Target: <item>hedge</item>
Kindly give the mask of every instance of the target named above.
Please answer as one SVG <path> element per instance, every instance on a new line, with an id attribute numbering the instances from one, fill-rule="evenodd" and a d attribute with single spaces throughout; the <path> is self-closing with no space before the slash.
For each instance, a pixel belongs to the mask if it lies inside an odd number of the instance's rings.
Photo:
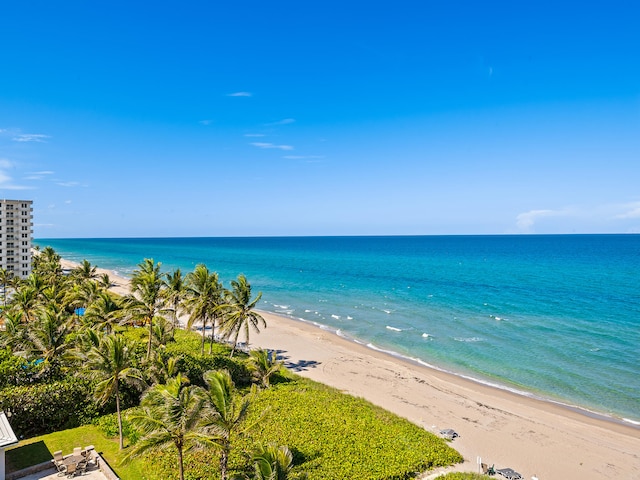
<path id="1" fill-rule="evenodd" d="M 11 411 L 11 417 L 10 422 L 14 431 L 19 438 L 26 438 L 63 429 L 72 428 L 89 422 L 99 413 L 99 408 L 92 396 L 92 387 L 90 381 L 79 379 L 68 379 L 60 381 L 26 386 L 8 387 L 0 390 L 0 410 Z"/>

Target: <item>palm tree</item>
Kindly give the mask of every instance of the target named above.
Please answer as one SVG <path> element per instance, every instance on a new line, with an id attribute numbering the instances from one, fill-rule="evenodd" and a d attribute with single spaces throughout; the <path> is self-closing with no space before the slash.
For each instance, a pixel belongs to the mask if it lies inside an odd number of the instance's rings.
<path id="1" fill-rule="evenodd" d="M 77 267 L 72 270 L 72 274 L 75 278 L 81 282 L 87 280 L 94 280 L 97 276 L 97 267 L 92 265 L 88 260 L 84 259 Z"/>
<path id="2" fill-rule="evenodd" d="M 98 276 L 98 282 L 99 286 L 105 290 L 109 289 L 112 285 L 111 279 L 107 273 L 102 273 L 102 274 Z"/>
<path id="3" fill-rule="evenodd" d="M 97 282 L 92 280 L 81 280 L 73 286 L 73 288 L 68 291 L 66 299 L 69 305 L 75 309 L 80 308 L 86 308 L 98 299 L 104 291 Z"/>
<path id="4" fill-rule="evenodd" d="M 87 308 L 85 311 L 84 317 L 87 321 L 100 328 L 105 330 L 109 334 L 113 332 L 113 328 L 118 322 L 119 317 L 122 312 L 122 308 L 114 296 L 107 292 L 102 291 L 99 295 Z"/>
<path id="5" fill-rule="evenodd" d="M 254 473 L 253 480 L 287 480 L 293 468 L 293 455 L 287 446 L 278 446 L 274 444 L 270 444 L 266 446 L 257 446 L 252 456 L 252 460 L 254 464 Z M 304 474 L 298 477 L 299 479 L 306 478 Z"/>
<path id="6" fill-rule="evenodd" d="M 231 356 L 233 356 L 237 345 L 240 332 L 243 332 L 247 345 L 249 344 L 249 334 L 250 326 L 259 334 L 259 325 L 266 329 L 266 323 L 263 317 L 253 309 L 261 298 L 262 294 L 260 291 L 254 300 L 251 299 L 251 287 L 245 276 L 241 274 L 238 279 L 231 282 L 232 290 L 227 292 L 224 308 L 225 313 L 223 322 L 221 327 L 224 335 L 228 338 L 232 338 L 233 342 L 233 347 L 231 351 Z"/>
<path id="7" fill-rule="evenodd" d="M 57 308 L 52 306 L 40 312 L 32 323 L 28 328 L 27 337 L 29 343 L 28 348 L 28 357 L 42 360 L 41 375 L 55 377 L 60 371 L 64 360 L 70 360 L 72 356 L 68 354 L 73 349 L 73 344 L 67 341 L 67 337 L 72 330 L 71 322 L 66 312 Z"/>
<path id="8" fill-rule="evenodd" d="M 170 379 L 177 376 L 179 372 L 178 367 L 178 363 L 181 357 L 170 357 L 165 360 L 159 353 L 155 352 L 149 361 L 145 361 L 144 364 L 147 377 L 150 379 L 153 385 L 160 384 L 165 384 Z"/>
<path id="9" fill-rule="evenodd" d="M 27 285 L 21 285 L 14 293 L 12 297 L 10 306 L 14 311 L 22 313 L 22 319 L 27 323 L 31 323 L 35 313 L 35 311 L 39 304 L 38 301 L 38 292 L 34 287 Z"/>
<path id="10" fill-rule="evenodd" d="M 7 289 L 15 286 L 15 278 L 12 271 L 2 268 L 0 268 L 0 286 L 2 287 L 3 307 L 7 308 L 6 307 L 7 303 Z"/>
<path id="11" fill-rule="evenodd" d="M 267 350 L 261 349 L 250 351 L 249 367 L 252 372 L 253 378 L 260 383 L 263 388 L 270 388 L 270 378 L 275 374 L 280 371 L 283 365 L 283 362 L 273 358 Z"/>
<path id="12" fill-rule="evenodd" d="M 249 395 L 237 399 L 235 385 L 228 371 L 207 371 L 203 376 L 208 388 L 206 392 L 206 403 L 207 409 L 203 418 L 203 424 L 211 435 L 209 443 L 220 450 L 220 468 L 222 480 L 227 480 L 228 466 L 228 460 L 232 445 L 232 437 L 243 433 L 249 428 L 243 425 L 250 404 Z"/>
<path id="13" fill-rule="evenodd" d="M 35 272 L 32 272 L 22 283 L 22 285 L 32 288 L 36 293 L 37 296 L 40 297 L 44 289 L 50 286 L 56 282 L 46 277 Z"/>
<path id="14" fill-rule="evenodd" d="M 105 333 L 99 331 L 94 327 L 91 327 L 82 329 L 77 338 L 75 356 L 84 362 L 87 358 L 86 353 L 90 351 L 94 347 L 99 348 L 102 339 Z"/>
<path id="15" fill-rule="evenodd" d="M 174 328 L 172 323 L 159 316 L 153 326 L 153 331 L 152 340 L 154 344 L 158 347 L 164 347 L 169 341 L 173 340 L 174 336 Z"/>
<path id="16" fill-rule="evenodd" d="M 28 344 L 28 327 L 23 321 L 23 313 L 18 311 L 9 311 L 4 314 L 4 331 L 0 337 L 0 347 L 9 347 L 13 353 L 24 350 Z"/>
<path id="17" fill-rule="evenodd" d="M 148 325 L 149 329 L 147 351 L 147 360 L 151 355 L 153 331 L 153 323 L 155 318 L 161 316 L 169 310 L 165 308 L 165 302 L 162 290 L 164 285 L 163 276 L 160 271 L 161 263 L 156 263 L 151 259 L 146 259 L 138 265 L 138 269 L 134 271 L 131 281 L 131 294 L 126 297 L 125 307 L 128 317 L 127 322 L 139 322 L 144 325 Z"/>
<path id="18" fill-rule="evenodd" d="M 140 371 L 133 367 L 133 355 L 134 345 L 119 335 L 110 335 L 103 338 L 98 347 L 93 347 L 89 352 L 87 358 L 87 367 L 98 381 L 93 395 L 101 404 L 105 404 L 111 397 L 115 395 L 119 434 L 119 442 L 120 450 L 124 448 L 122 428 L 122 421 L 120 407 L 120 385 L 122 381 L 137 383 L 142 383 L 142 375 Z"/>
<path id="19" fill-rule="evenodd" d="M 61 307 L 65 309 L 69 306 L 67 302 L 68 298 L 68 291 L 69 287 L 63 282 L 53 282 L 43 287 L 38 298 L 41 303 L 45 306 L 50 306 L 56 308 Z"/>
<path id="20" fill-rule="evenodd" d="M 178 452 L 179 480 L 184 480 L 183 453 L 206 439 L 207 435 L 203 433 L 201 425 L 201 414 L 204 403 L 204 397 L 200 388 L 196 386 L 189 386 L 187 378 L 178 373 L 178 376 L 167 381 L 166 385 L 159 384 L 148 390 L 143 397 L 141 402 L 142 412 L 128 416 L 132 423 L 140 429 L 144 436 L 134 447 L 128 457 L 139 455 L 148 451 L 161 451 L 172 444 Z"/>
<path id="21" fill-rule="evenodd" d="M 186 288 L 183 275 L 179 267 L 173 273 L 167 273 L 165 283 L 165 292 L 168 303 L 171 305 L 173 317 L 173 325 L 176 329 L 178 321 L 178 315 L 186 293 Z"/>
<path id="22" fill-rule="evenodd" d="M 190 315 L 187 326 L 190 330 L 196 321 L 202 321 L 202 339 L 201 352 L 204 353 L 205 333 L 206 326 L 211 322 L 211 336 L 209 353 L 212 353 L 212 347 L 218 311 L 222 302 L 222 287 L 215 272 L 211 273 L 204 264 L 198 264 L 195 269 L 186 276 L 186 295 L 185 306 Z"/>
<path id="23" fill-rule="evenodd" d="M 33 271 L 45 278 L 50 282 L 55 278 L 61 275 L 62 269 L 60 262 L 61 258 L 52 247 L 48 246 L 33 256 Z"/>

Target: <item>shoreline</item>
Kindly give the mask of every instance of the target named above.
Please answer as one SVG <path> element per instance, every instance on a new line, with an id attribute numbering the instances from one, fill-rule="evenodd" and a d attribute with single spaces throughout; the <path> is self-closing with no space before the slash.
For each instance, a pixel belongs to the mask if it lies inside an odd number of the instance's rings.
<path id="1" fill-rule="evenodd" d="M 431 364 L 421 359 L 407 356 L 391 350 L 386 350 L 371 343 L 366 343 L 348 335 L 342 334 L 340 329 L 336 330 L 317 322 L 273 312 L 257 309 L 260 313 L 294 322 L 299 322 L 330 333 L 353 344 L 362 346 L 370 350 L 417 367 L 439 372 L 445 375 L 449 375 L 480 385 L 517 396 L 551 404 L 583 416 L 633 429 L 640 430 L 640 422 L 586 408 L 576 404 L 572 404 L 559 399 L 555 399 L 521 389 L 504 385 L 490 379 L 483 379 L 467 374 L 458 372 Z"/>
<path id="2" fill-rule="evenodd" d="M 258 334 L 251 332 L 250 346 L 275 350 L 289 369 L 301 375 L 362 398 L 403 417 L 436 434 L 442 429 L 453 428 L 461 435 L 451 445 L 465 457 L 465 463 L 448 469 L 478 472 L 477 457 L 481 457 L 483 462 L 498 468 L 511 467 L 527 478 L 535 474 L 542 480 L 561 477 L 586 479 L 615 478 L 629 479 L 640 478 L 640 438 L 638 426 L 599 414 L 590 415 L 583 409 L 515 392 L 423 364 L 409 358 L 376 349 L 312 322 L 260 311 L 269 326 Z M 107 273 L 117 284 L 110 290 L 122 294 L 128 292 L 128 279 L 105 269 L 98 268 L 98 273 Z M 76 263 L 62 259 L 63 266 L 73 268 Z M 430 472 L 427 478 L 433 478 L 434 472 Z"/>
<path id="3" fill-rule="evenodd" d="M 480 383 L 472 379 L 428 367 L 409 360 L 378 351 L 310 323 L 264 312 L 268 328 L 251 337 L 251 346 L 275 349 L 294 372 L 358 397 L 362 397 L 435 433 L 446 428 L 454 428 L 461 436 L 451 444 L 466 458 L 462 470 L 477 471 L 476 458 L 481 457 L 483 462 L 500 468 L 508 466 L 520 472 L 527 478 L 535 474 L 540 478 L 638 478 L 640 474 L 640 441 L 637 427 L 607 418 L 590 416 L 576 409 Z"/>

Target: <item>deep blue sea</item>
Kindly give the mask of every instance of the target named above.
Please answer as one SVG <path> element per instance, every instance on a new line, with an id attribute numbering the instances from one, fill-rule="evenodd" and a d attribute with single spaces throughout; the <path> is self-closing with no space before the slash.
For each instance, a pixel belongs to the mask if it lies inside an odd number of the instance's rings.
<path id="1" fill-rule="evenodd" d="M 247 276 L 256 292 L 263 291 L 261 309 L 319 324 L 353 340 L 448 371 L 513 390 L 575 406 L 640 425 L 640 235 L 590 235 L 503 236 L 295 237 L 233 238 L 42 239 L 35 242 L 42 247 L 51 246 L 66 259 L 77 261 L 85 260 L 128 277 L 145 257 L 161 262 L 164 270 L 182 269 L 185 274 L 201 262 L 217 272 L 226 285 L 241 272 Z"/>

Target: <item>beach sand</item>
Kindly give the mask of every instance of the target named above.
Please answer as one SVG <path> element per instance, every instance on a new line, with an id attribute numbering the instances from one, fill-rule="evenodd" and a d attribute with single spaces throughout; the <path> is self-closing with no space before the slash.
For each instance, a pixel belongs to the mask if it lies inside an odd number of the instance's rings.
<path id="1" fill-rule="evenodd" d="M 366 399 L 434 433 L 451 427 L 461 435 L 451 443 L 465 458 L 465 463 L 447 470 L 478 471 L 477 458 L 497 468 L 511 467 L 527 479 L 535 474 L 540 480 L 559 479 L 640 479 L 640 428 L 588 415 L 554 403 L 527 397 L 482 384 L 394 357 L 348 340 L 312 324 L 262 312 L 268 327 L 258 334 L 251 333 L 251 346 L 276 350 L 288 368 L 300 375 L 334 387 L 346 393 Z M 100 273 L 108 273 L 116 285 L 112 290 L 121 293 L 127 293 L 128 281 L 100 268 Z M 73 262 L 63 261 L 63 266 L 73 268 Z M 424 478 L 435 477 L 433 471 Z"/>

